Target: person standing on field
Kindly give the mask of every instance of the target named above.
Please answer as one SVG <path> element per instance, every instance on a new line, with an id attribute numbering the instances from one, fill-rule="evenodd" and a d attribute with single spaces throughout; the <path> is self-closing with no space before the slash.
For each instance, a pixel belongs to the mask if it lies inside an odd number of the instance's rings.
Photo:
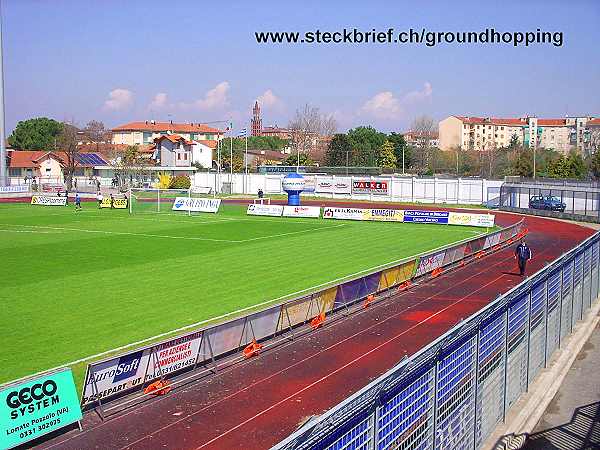
<path id="1" fill-rule="evenodd" d="M 523 276 L 525 274 L 526 266 L 528 260 L 532 259 L 532 252 L 530 248 L 529 248 L 523 239 L 520 244 L 516 247 L 515 252 L 515 257 L 517 260 L 520 272 L 520 276 Z"/>
<path id="2" fill-rule="evenodd" d="M 78 211 L 82 209 L 81 204 L 81 198 L 78 192 L 77 192 L 75 196 L 75 210 Z"/>
<path id="3" fill-rule="evenodd" d="M 102 191 L 98 191 L 97 196 L 98 206 L 98 210 L 99 208 L 100 210 L 103 199 L 103 196 L 101 192 Z"/>

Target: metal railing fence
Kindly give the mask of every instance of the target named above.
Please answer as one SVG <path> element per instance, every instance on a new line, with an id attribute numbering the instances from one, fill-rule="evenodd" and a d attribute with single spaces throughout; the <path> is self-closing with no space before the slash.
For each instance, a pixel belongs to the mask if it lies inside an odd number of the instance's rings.
<path id="1" fill-rule="evenodd" d="M 301 449 L 479 449 L 521 395 L 525 392 L 537 375 L 598 296 L 599 284 L 599 254 L 600 232 L 591 237 L 476 313 L 412 356 L 403 360 L 396 366 L 361 390 L 319 417 L 313 419 L 273 448 L 278 450 Z"/>

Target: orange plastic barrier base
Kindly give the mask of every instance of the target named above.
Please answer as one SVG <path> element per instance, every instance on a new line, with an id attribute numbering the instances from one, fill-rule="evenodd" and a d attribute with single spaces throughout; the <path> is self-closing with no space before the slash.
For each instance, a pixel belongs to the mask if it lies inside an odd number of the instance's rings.
<path id="1" fill-rule="evenodd" d="M 243 352 L 244 358 L 249 358 L 253 356 L 258 355 L 260 351 L 263 347 L 263 345 L 256 342 L 255 338 L 248 346 L 244 348 Z"/>
<path id="2" fill-rule="evenodd" d="M 407 280 L 408 281 L 406 281 L 399 285 L 398 290 L 400 291 L 408 289 L 411 285 L 411 282 Z"/>
<path id="3" fill-rule="evenodd" d="M 437 277 L 443 273 L 443 269 L 441 268 L 437 268 L 432 271 L 431 276 L 432 278 L 436 278 Z"/>
<path id="4" fill-rule="evenodd" d="M 375 295 L 371 294 L 367 296 L 364 302 L 363 307 L 366 308 L 374 301 L 374 296 Z"/>
<path id="5" fill-rule="evenodd" d="M 166 380 L 159 380 L 154 382 L 147 386 L 144 390 L 144 394 L 163 395 L 169 393 L 171 389 L 170 382 Z"/>
<path id="6" fill-rule="evenodd" d="M 326 317 L 324 311 L 317 316 L 311 320 L 310 325 L 313 330 L 314 330 L 320 327 L 325 321 Z"/>

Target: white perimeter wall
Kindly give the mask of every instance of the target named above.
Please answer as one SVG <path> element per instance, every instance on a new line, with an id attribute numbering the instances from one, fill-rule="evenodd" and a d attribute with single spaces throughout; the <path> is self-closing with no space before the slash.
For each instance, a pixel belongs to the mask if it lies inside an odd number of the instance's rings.
<path id="1" fill-rule="evenodd" d="M 321 193 L 307 192 L 302 194 L 327 198 L 358 199 L 431 203 L 480 204 L 490 201 L 494 202 L 499 196 L 500 187 L 504 181 L 498 180 L 472 179 L 460 179 L 400 177 L 352 177 L 340 176 L 336 178 L 347 180 L 352 179 L 361 179 L 386 180 L 390 186 L 390 195 L 360 195 Z M 194 186 L 203 187 L 210 187 L 217 192 L 221 192 L 223 183 L 233 182 L 232 193 L 256 195 L 259 188 L 263 190 L 266 197 L 270 194 L 284 194 L 281 185 L 282 180 L 285 175 L 243 174 L 236 174 L 196 173 L 193 180 Z M 315 184 L 321 179 L 332 180 L 332 176 L 307 175 L 308 178 L 315 177 Z"/>

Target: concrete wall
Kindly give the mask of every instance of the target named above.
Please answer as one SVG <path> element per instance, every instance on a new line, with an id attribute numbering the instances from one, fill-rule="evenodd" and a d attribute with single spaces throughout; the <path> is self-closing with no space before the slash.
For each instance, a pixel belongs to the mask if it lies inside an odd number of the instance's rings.
<path id="1" fill-rule="evenodd" d="M 498 198 L 500 187 L 503 182 L 499 180 L 471 179 L 458 179 L 395 177 L 373 177 L 373 179 L 387 180 L 390 185 L 390 196 L 364 194 L 360 195 L 304 192 L 304 195 L 335 199 L 348 199 L 386 201 L 430 203 L 469 204 L 481 204 Z M 218 192 L 222 191 L 223 183 L 232 182 L 232 193 L 255 195 L 260 187 L 266 195 L 273 194 L 285 194 L 280 185 L 284 175 L 242 174 L 234 174 L 224 173 L 220 174 L 203 172 L 195 174 L 193 182 L 196 187 L 209 187 Z M 335 179 L 336 177 L 319 175 L 305 175 L 308 184 L 316 184 L 319 179 Z M 337 177 L 342 179 L 364 179 L 370 177 Z"/>

